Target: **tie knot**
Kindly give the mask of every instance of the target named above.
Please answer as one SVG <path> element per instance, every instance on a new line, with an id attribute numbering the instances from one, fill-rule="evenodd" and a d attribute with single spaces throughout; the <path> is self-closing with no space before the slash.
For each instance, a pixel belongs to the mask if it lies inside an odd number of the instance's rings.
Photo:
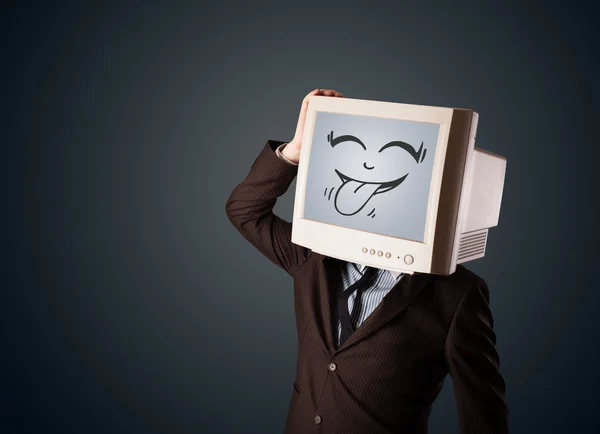
<path id="1" fill-rule="evenodd" d="M 357 293 L 360 294 L 364 292 L 371 284 L 375 275 L 377 274 L 378 270 L 377 268 L 366 266 L 360 278 L 357 282 Z"/>
<path id="2" fill-rule="evenodd" d="M 369 266 L 365 266 L 365 267 L 362 274 L 363 278 L 368 279 L 375 275 L 377 273 L 378 269 L 374 267 Z"/>

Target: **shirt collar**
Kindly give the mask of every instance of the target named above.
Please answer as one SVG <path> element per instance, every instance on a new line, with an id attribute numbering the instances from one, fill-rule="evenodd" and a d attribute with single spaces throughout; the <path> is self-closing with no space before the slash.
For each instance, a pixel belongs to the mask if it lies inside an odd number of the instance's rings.
<path id="1" fill-rule="evenodd" d="M 384 269 L 387 271 L 395 278 L 397 279 L 397 278 L 404 273 L 401 272 L 397 272 L 392 270 Z M 362 264 L 356 263 L 357 266 L 361 273 L 364 270 L 365 266 L 366 265 Z"/>

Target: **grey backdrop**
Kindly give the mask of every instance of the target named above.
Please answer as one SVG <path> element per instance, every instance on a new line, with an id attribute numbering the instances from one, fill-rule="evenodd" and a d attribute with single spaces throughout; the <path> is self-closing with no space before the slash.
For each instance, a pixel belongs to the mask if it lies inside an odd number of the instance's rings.
<path id="1" fill-rule="evenodd" d="M 470 267 L 488 280 L 513 433 L 597 433 L 600 353 L 597 348 L 600 295 L 597 279 L 599 233 L 597 226 L 598 96 L 594 14 L 587 2 L 509 1 L 495 5 L 482 1 L 375 4 L 314 2 L 202 3 L 13 2 L 2 8 L 2 255 L 0 315 L 0 432 L 18 433 L 280 433 L 283 428 L 297 359 L 291 278 L 263 257 L 235 231 L 225 215 L 225 201 L 268 139 L 291 140 L 303 96 L 315 87 L 333 88 L 350 97 L 473 108 L 480 112 L 478 145 L 506 156 L 509 162 L 500 225 L 491 233 L 487 256 Z M 431 414 L 431 433 L 458 433 L 451 383 L 447 382 Z M 288 193 L 275 208 L 283 218 L 291 218 L 293 195 Z"/>
<path id="2" fill-rule="evenodd" d="M 304 211 L 303 218 L 320 222 L 422 242 L 424 238 L 425 224 L 433 165 L 440 124 L 325 112 L 317 112 L 314 129 L 308 168 Z M 388 142 L 403 141 L 409 144 L 418 152 L 422 143 L 423 149 L 419 156 L 419 162 L 425 151 L 425 157 L 419 165 L 408 151 L 396 146 L 390 147 L 378 152 Z M 374 194 L 380 185 L 375 183 L 394 181 L 408 174 L 401 184 L 391 190 Z M 365 150 L 359 143 L 352 141 L 337 142 L 333 148 L 327 138 L 333 132 L 333 139 L 346 135 L 353 135 L 365 145 Z M 343 185 L 335 170 L 357 181 L 371 183 L 366 184 L 350 181 Z"/>

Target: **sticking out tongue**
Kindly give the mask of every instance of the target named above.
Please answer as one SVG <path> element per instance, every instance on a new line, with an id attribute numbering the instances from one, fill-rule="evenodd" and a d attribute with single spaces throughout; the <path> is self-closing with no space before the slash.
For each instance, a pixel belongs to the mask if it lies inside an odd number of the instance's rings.
<path id="1" fill-rule="evenodd" d="M 377 183 L 365 183 L 353 180 L 348 180 L 341 185 L 335 196 L 335 205 L 339 213 L 346 215 L 353 215 L 360 211 L 367 203 L 381 184 Z"/>

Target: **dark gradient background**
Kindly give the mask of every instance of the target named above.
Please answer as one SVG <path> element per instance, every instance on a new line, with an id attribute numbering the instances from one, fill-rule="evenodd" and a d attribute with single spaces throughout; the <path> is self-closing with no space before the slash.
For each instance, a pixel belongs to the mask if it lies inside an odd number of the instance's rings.
<path id="1" fill-rule="evenodd" d="M 280 433 L 283 429 L 295 371 L 296 347 L 291 279 L 244 240 L 225 217 L 225 200 L 269 139 L 291 140 L 303 96 L 315 87 L 334 88 L 349 97 L 476 109 L 480 114 L 477 145 L 509 158 L 500 225 L 491 231 L 487 257 L 468 265 L 489 283 L 513 433 L 598 433 L 599 384 L 598 185 L 598 49 L 592 2 L 421 2 L 342 2 L 181 3 L 22 2 L 2 7 L 2 255 L 0 315 L 0 433 Z M 448 379 L 431 415 L 430 433 L 459 433 L 452 384 Z M 291 220 L 294 184 L 275 209 L 280 216 Z"/>

